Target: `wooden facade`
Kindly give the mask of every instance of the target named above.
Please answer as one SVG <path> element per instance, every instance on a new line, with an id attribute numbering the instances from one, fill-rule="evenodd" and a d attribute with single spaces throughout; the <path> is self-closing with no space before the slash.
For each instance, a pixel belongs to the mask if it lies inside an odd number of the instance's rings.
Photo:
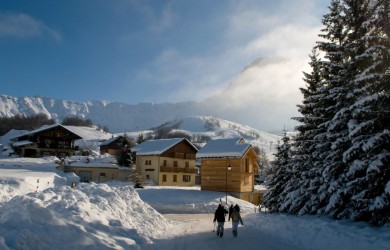
<path id="1" fill-rule="evenodd" d="M 113 138 L 104 142 L 100 145 L 100 154 L 104 154 L 107 153 L 111 155 L 116 156 L 122 151 L 125 139 L 123 136 L 120 136 Z"/>
<path id="2" fill-rule="evenodd" d="M 100 167 L 93 167 L 91 163 L 91 166 L 89 167 L 72 166 L 70 170 L 80 177 L 80 182 L 104 182 L 112 180 L 118 180 L 118 175 L 119 173 L 118 168 Z"/>
<path id="3" fill-rule="evenodd" d="M 56 156 L 60 158 L 73 155 L 77 149 L 74 145 L 74 141 L 81 138 L 80 136 L 70 131 L 63 126 L 56 124 L 58 125 L 47 126 L 42 128 L 20 136 L 13 138 L 13 142 L 12 146 L 17 154 L 23 157 L 35 157 L 52 156 Z"/>
<path id="4" fill-rule="evenodd" d="M 154 153 L 142 152 L 136 152 L 136 169 L 148 180 L 152 180 L 156 185 L 165 186 L 191 186 L 195 185 L 195 159 L 197 150 L 187 139 L 182 139 L 176 142 L 169 148 L 157 154 L 155 150 Z M 154 143 L 152 141 L 146 141 L 150 144 Z M 156 139 L 155 143 L 160 143 Z"/>
<path id="5" fill-rule="evenodd" d="M 204 190 L 220 191 L 237 192 L 241 193 L 246 192 L 253 192 L 255 183 L 254 174 L 258 167 L 256 154 L 252 148 L 241 158 L 207 158 L 201 160 L 201 189 Z"/>
<path id="6" fill-rule="evenodd" d="M 99 166 L 95 166 L 92 162 L 89 166 L 78 166 L 77 164 L 67 167 L 67 171 L 73 172 L 80 177 L 80 182 L 95 182 L 99 183 L 114 180 L 124 181 L 128 181 L 131 174 L 130 168 L 126 168 L 112 167 L 109 166 L 105 167 Z"/>
<path id="7" fill-rule="evenodd" d="M 201 164 L 201 190 L 226 192 L 233 196 L 253 203 L 257 205 L 260 201 L 261 194 L 254 189 L 255 181 L 255 173 L 259 170 L 258 157 L 252 146 L 248 145 L 245 151 L 238 155 L 229 155 L 229 151 L 224 154 L 220 152 L 213 157 L 212 153 L 206 157 L 200 158 Z M 245 142 L 240 141 L 240 145 Z"/>

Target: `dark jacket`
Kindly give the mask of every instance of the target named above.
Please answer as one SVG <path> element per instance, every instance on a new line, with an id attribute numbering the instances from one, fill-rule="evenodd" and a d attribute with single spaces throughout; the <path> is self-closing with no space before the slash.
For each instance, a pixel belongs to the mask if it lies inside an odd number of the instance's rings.
<path id="1" fill-rule="evenodd" d="M 221 205 L 220 204 L 215 212 L 215 214 L 213 222 L 217 221 L 220 222 L 225 222 L 225 214 L 229 213 L 228 212 L 225 208 L 221 207 L 223 206 Z"/>
<path id="2" fill-rule="evenodd" d="M 228 218 L 229 222 L 231 218 L 231 215 L 234 209 L 232 204 L 229 209 L 229 220 Z"/>
<path id="3" fill-rule="evenodd" d="M 235 208 L 231 215 L 232 222 L 240 222 L 241 224 L 242 226 L 243 224 L 243 223 L 242 219 L 240 215 L 240 212 L 236 209 Z"/>

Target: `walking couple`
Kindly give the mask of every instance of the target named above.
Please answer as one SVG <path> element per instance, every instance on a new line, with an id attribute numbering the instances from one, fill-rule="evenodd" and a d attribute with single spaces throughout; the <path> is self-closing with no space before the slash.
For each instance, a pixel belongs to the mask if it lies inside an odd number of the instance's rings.
<path id="1" fill-rule="evenodd" d="M 238 223 L 240 222 L 242 226 L 244 224 L 240 215 L 240 209 L 238 205 L 236 204 L 233 208 L 232 204 L 228 212 L 221 204 L 219 204 L 217 209 L 216 209 L 213 222 L 215 223 L 217 221 L 218 225 L 217 226 L 217 236 L 223 237 L 224 230 L 225 216 L 225 215 L 229 213 L 229 222 L 231 218 L 232 220 L 232 228 L 233 236 L 237 238 L 238 228 Z"/>

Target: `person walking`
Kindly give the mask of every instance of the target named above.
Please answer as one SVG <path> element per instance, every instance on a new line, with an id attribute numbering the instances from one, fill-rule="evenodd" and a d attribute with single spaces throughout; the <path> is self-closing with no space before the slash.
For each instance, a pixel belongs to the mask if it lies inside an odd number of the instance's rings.
<path id="1" fill-rule="evenodd" d="M 234 209 L 232 204 L 229 209 L 229 214 L 228 221 L 230 221 L 231 217 L 231 215 Z"/>
<path id="2" fill-rule="evenodd" d="M 240 215 L 240 209 L 238 205 L 236 204 L 234 207 L 234 209 L 231 215 L 232 223 L 232 232 L 234 237 L 237 237 L 238 233 L 238 224 L 240 221 L 241 225 L 244 225 L 242 219 Z"/>
<path id="3" fill-rule="evenodd" d="M 213 221 L 215 224 L 216 220 L 218 224 L 217 229 L 217 236 L 223 237 L 224 228 L 225 216 L 228 212 L 221 204 L 219 204 L 217 209 L 216 209 Z"/>

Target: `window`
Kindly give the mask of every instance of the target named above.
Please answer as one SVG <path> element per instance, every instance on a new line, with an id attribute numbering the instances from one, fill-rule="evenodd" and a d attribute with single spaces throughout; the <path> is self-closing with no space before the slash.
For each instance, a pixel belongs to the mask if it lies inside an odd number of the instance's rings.
<path id="1" fill-rule="evenodd" d="M 178 166 L 178 161 L 174 161 L 173 163 L 173 167 L 177 168 Z"/>
<path id="2" fill-rule="evenodd" d="M 177 175 L 173 175 L 173 182 L 177 182 Z"/>
<path id="3" fill-rule="evenodd" d="M 188 168 L 189 168 L 189 162 L 185 162 L 185 167 Z"/>
<path id="4" fill-rule="evenodd" d="M 150 178 L 150 176 L 148 175 L 146 175 L 146 179 L 149 180 Z"/>
<path id="5" fill-rule="evenodd" d="M 163 166 L 167 166 L 167 160 L 163 160 Z"/>
<path id="6" fill-rule="evenodd" d="M 191 175 L 183 175 L 183 182 L 191 182 Z"/>
<path id="7" fill-rule="evenodd" d="M 166 182 L 167 180 L 167 176 L 164 174 L 162 177 L 163 180 L 161 181 Z"/>
<path id="8" fill-rule="evenodd" d="M 106 177 L 106 173 L 100 173 L 101 178 L 102 177 Z"/>
<path id="9" fill-rule="evenodd" d="M 145 160 L 145 165 L 151 165 L 151 160 Z"/>
<path id="10" fill-rule="evenodd" d="M 249 158 L 246 158 L 245 161 L 245 172 L 250 172 L 250 169 Z"/>

